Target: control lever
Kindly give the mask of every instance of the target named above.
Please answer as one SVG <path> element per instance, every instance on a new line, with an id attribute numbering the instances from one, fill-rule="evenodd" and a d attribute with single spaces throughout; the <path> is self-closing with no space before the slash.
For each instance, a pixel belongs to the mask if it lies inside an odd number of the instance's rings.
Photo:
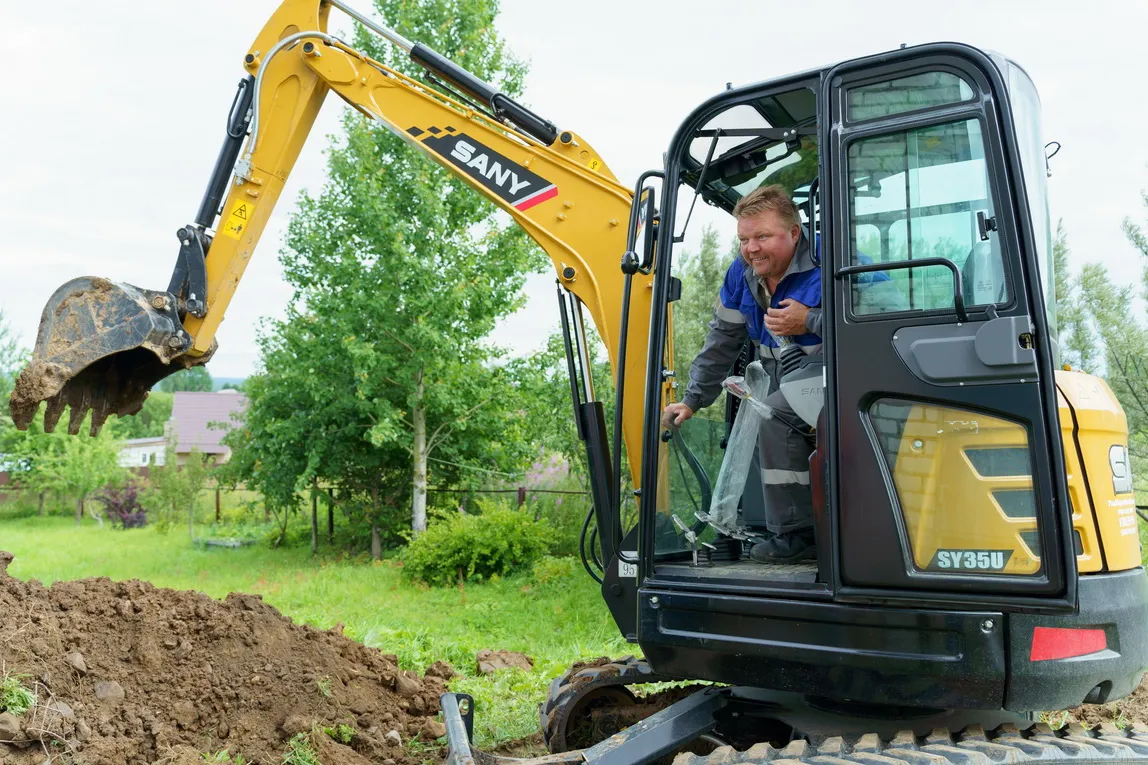
<path id="1" fill-rule="evenodd" d="M 684 538 L 692 553 L 692 564 L 695 568 L 701 565 L 712 566 L 712 552 L 716 551 L 716 547 L 708 543 L 701 543 L 705 556 L 705 560 L 704 564 L 699 562 L 699 544 L 697 538 L 697 534 L 677 516 L 671 516 L 673 524 Z"/>

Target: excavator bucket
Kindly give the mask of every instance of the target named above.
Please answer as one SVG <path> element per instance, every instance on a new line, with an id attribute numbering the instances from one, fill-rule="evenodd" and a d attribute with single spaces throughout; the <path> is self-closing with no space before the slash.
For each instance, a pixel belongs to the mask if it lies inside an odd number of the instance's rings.
<path id="1" fill-rule="evenodd" d="M 25 430 L 35 415 L 41 401 L 45 401 L 44 429 L 53 431 L 66 406 L 71 406 L 68 433 L 77 434 L 88 410 L 92 412 L 90 432 L 94 437 L 110 414 L 125 416 L 139 411 L 153 384 L 178 370 L 206 363 L 212 353 L 196 357 L 184 355 L 192 343 L 180 320 L 175 300 L 170 293 L 152 291 L 95 277 L 79 277 L 64 284 L 50 297 L 42 315 L 32 359 L 19 376 L 9 403 L 14 425 Z"/>

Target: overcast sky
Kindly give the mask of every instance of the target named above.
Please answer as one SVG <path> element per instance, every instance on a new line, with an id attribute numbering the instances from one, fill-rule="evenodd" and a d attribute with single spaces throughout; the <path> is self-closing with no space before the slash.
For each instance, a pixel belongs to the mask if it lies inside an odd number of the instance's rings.
<path id="1" fill-rule="evenodd" d="M 1052 164 L 1052 218 L 1064 218 L 1075 264 L 1100 260 L 1121 280 L 1135 281 L 1142 265 L 1119 229 L 1124 215 L 1144 219 L 1139 190 L 1148 187 L 1148 99 L 1144 99 L 1144 35 L 1148 25 L 1148 3 L 1064 0 L 932 3 L 835 0 L 831 2 L 642 2 L 595 0 L 543 5 L 527 0 L 505 0 L 498 25 L 515 54 L 531 62 L 524 100 L 543 116 L 586 137 L 628 186 L 644 168 L 657 167 L 676 127 L 693 107 L 732 81 L 736 86 L 908 44 L 951 39 L 997 50 L 1016 60 L 1030 73 L 1043 97 L 1045 138 L 1065 146 Z M 0 0 L 0 45 L 8 62 L 0 134 L 0 310 L 28 346 L 32 344 L 43 304 L 57 285 L 76 275 L 99 275 L 153 289 L 166 287 L 177 252 L 174 230 L 193 218 L 222 138 L 225 114 L 243 71 L 240 58 L 276 4 L 265 0 L 161 0 L 154 2 L 63 0 L 45 4 Z M 217 336 L 221 347 L 210 367 L 215 376 L 247 376 L 257 367 L 256 328 L 261 318 L 281 316 L 291 291 L 281 279 L 276 251 L 300 190 L 321 190 L 328 134 L 339 128 L 340 101 L 332 95 L 299 162 Z M 551 275 L 530 278 L 531 304 L 500 328 L 495 339 L 523 354 L 539 347 L 557 322 Z M 347 30 L 349 21 L 333 11 L 334 28 Z"/>

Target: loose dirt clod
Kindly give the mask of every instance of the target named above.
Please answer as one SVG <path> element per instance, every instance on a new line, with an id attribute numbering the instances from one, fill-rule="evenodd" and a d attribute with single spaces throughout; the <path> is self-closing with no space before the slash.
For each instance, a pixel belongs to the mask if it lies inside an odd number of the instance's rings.
<path id="1" fill-rule="evenodd" d="M 476 657 L 476 668 L 480 674 L 489 675 L 499 670 L 515 668 L 528 671 L 533 668 L 534 663 L 532 658 L 522 653 L 504 650 L 496 650 L 484 649 L 479 651 Z"/>
<path id="2" fill-rule="evenodd" d="M 102 578 L 57 583 L 49 588 L 34 580 L 23 582 L 3 573 L 10 556 L 0 551 L 0 663 L 36 693 L 37 705 L 11 725 L 0 745 L 0 760 L 6 765 L 42 763 L 46 752 L 66 753 L 88 765 L 161 764 L 192 762 L 202 753 L 242 754 L 248 763 L 279 763 L 288 739 L 296 732 L 310 732 L 324 765 L 346 765 L 392 761 L 397 765 L 413 765 L 427 756 L 406 756 L 401 742 L 437 733 L 438 696 L 445 691 L 443 678 L 399 671 L 396 658 L 331 632 L 295 624 L 254 595 L 234 594 L 219 602 L 201 593 L 161 589 L 140 581 L 116 582 Z M 333 740 L 322 731 L 342 725 L 354 730 L 349 745 Z"/>
<path id="3" fill-rule="evenodd" d="M 21 371 L 16 381 L 9 402 L 10 413 L 17 427 L 26 428 L 34 416 L 40 402 L 57 394 L 67 381 L 67 369 L 58 364 L 39 361 L 34 361 Z"/>
<path id="4" fill-rule="evenodd" d="M 1142 683 L 1139 687 L 1128 696 L 1117 701 L 1098 705 L 1084 705 L 1068 710 L 1064 722 L 1077 722 L 1088 728 L 1092 728 L 1103 723 L 1110 722 L 1120 727 L 1136 723 L 1143 724 L 1148 723 L 1148 683 Z M 1054 714 L 1050 722 L 1060 722 Z"/>

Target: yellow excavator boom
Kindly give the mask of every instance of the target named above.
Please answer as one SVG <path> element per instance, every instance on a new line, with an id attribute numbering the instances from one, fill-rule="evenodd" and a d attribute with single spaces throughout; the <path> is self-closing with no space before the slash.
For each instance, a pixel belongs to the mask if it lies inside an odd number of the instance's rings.
<path id="1" fill-rule="evenodd" d="M 70 430 L 76 433 L 88 408 L 93 412 L 91 429 L 94 434 L 109 415 L 137 412 L 152 383 L 177 369 L 205 362 L 214 351 L 216 333 L 327 95 L 333 91 L 360 112 L 375 119 L 495 203 L 527 231 L 552 260 L 559 283 L 586 307 L 616 370 L 620 337 L 623 278 L 619 264 L 624 253 L 633 192 L 621 184 L 589 142 L 571 131 L 561 131 L 424 46 L 409 41 L 338 2 L 285 0 L 268 20 L 244 58 L 250 89 L 250 130 L 238 161 L 224 169 L 231 180 L 224 199 L 204 200 L 208 209 L 200 224 L 180 229 L 182 253 L 193 251 L 179 266 L 194 275 L 197 238 L 202 239 L 205 283 L 199 292 L 175 279 L 167 294 L 85 277 L 62 286 L 45 309 L 32 363 L 21 376 L 11 406 L 16 424 L 26 426 L 41 400 L 47 400 L 46 427 L 51 430 L 66 405 L 72 406 Z M 338 7 L 410 53 L 411 57 L 466 94 L 455 98 L 374 60 L 327 33 L 330 8 Z M 627 372 L 632 379 L 644 380 L 651 291 L 639 281 L 630 300 Z M 632 454 L 640 454 L 643 386 L 633 384 L 625 393 L 625 408 L 636 414 L 624 423 L 623 434 Z M 147 325 L 125 334 L 124 326 Z M 463 99 L 486 102 L 482 108 Z"/>

